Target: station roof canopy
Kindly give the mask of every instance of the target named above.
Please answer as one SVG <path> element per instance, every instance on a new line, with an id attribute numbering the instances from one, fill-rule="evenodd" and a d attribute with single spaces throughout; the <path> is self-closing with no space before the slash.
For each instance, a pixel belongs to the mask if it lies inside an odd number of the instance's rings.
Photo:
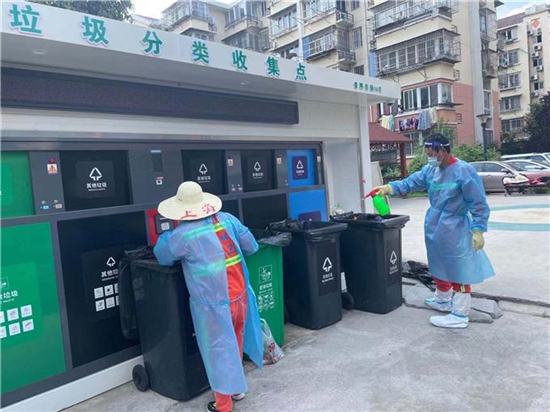
<path id="1" fill-rule="evenodd" d="M 364 105 L 392 101 L 400 97 L 400 88 L 398 83 L 353 74 L 298 62 L 180 35 L 34 3 L 18 2 L 2 2 L 2 66 L 8 66 L 123 80 L 258 96 L 306 100 L 355 105 Z"/>
<path id="2" fill-rule="evenodd" d="M 389 130 L 383 127 L 377 123 L 369 123 L 369 129 L 370 143 L 410 143 L 413 141 L 408 138 L 404 136 L 399 133 Z"/>

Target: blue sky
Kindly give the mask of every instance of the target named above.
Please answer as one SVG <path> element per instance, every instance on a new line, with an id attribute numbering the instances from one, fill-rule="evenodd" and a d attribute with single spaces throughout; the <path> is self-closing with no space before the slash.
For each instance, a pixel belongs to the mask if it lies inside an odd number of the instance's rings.
<path id="1" fill-rule="evenodd" d="M 133 0 L 136 13 L 151 17 L 159 18 L 162 11 L 176 1 L 174 0 Z M 537 3 L 548 3 L 549 0 L 532 0 L 520 1 L 502 0 L 505 4 L 497 9 L 499 18 L 522 12 L 524 8 L 528 7 Z M 220 2 L 227 3 L 233 3 L 235 0 L 219 0 Z M 459 0 L 461 2 L 468 0 Z"/>

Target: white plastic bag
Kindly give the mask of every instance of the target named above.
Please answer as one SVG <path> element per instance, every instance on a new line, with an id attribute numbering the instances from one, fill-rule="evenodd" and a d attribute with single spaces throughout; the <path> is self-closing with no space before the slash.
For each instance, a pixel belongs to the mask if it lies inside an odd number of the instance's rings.
<path id="1" fill-rule="evenodd" d="M 277 344 L 274 339 L 268 324 L 264 319 L 261 319 L 262 330 L 263 350 L 263 364 L 273 364 L 277 363 L 280 359 L 284 357 L 284 354 L 282 350 Z"/>

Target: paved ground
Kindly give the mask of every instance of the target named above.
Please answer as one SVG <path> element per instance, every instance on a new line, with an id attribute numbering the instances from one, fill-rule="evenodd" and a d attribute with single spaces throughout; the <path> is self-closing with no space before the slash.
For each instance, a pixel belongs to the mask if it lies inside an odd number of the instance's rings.
<path id="1" fill-rule="evenodd" d="M 482 411 L 487 412 L 550 411 L 550 360 L 548 349 L 550 319 L 507 312 L 492 324 L 471 324 L 468 330 L 456 331 L 438 329 L 428 324 L 428 317 L 436 312 L 403 307 L 387 315 L 377 315 L 355 311 L 346 313 L 343 321 L 331 327 L 315 332 L 287 325 L 287 338 L 290 343 L 285 349 L 286 356 L 279 364 L 265 367 L 263 371 L 254 370 L 247 375 L 250 392 L 245 400 L 236 405 L 235 411 L 337 411 L 435 411 Z M 209 392 L 188 403 L 178 403 L 151 392 L 140 393 L 130 383 L 68 410 L 72 412 L 96 411 L 109 412 L 140 412 L 150 411 L 167 412 L 202 411 L 213 396 Z"/>
<path id="2" fill-rule="evenodd" d="M 510 197 L 495 194 L 487 197 L 492 210 L 489 232 L 485 235 L 486 243 L 485 249 L 495 269 L 496 276 L 477 286 L 473 290 L 495 296 L 501 296 L 550 303 L 550 195 L 514 195 Z M 427 262 L 423 228 L 425 212 L 428 208 L 428 198 L 413 198 L 409 199 L 391 198 L 392 213 L 411 215 L 411 220 L 403 230 L 403 259 Z"/>

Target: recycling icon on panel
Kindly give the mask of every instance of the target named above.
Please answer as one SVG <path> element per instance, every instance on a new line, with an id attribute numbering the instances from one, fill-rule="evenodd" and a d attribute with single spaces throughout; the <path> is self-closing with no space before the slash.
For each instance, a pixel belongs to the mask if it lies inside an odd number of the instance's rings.
<path id="1" fill-rule="evenodd" d="M 254 166 L 254 170 L 257 172 L 261 171 L 262 167 L 261 169 L 261 166 L 259 162 L 256 162 Z"/>
<path id="2" fill-rule="evenodd" d="M 395 265 L 397 261 L 398 260 L 397 255 L 395 251 L 392 251 L 392 253 L 390 257 L 390 263 L 393 265 Z"/>
<path id="3" fill-rule="evenodd" d="M 110 257 L 109 256 L 109 260 L 108 258 L 106 265 L 107 263 L 107 266 L 112 267 L 116 265 L 116 260 L 114 258 Z"/>
<path id="4" fill-rule="evenodd" d="M 203 175 L 207 174 L 208 173 L 208 169 L 204 163 L 200 165 L 199 172 Z"/>
<path id="5" fill-rule="evenodd" d="M 333 266 L 331 260 L 327 257 L 324 262 L 322 267 L 324 271 L 328 273 L 332 268 Z"/>
<path id="6" fill-rule="evenodd" d="M 299 170 L 303 170 L 304 168 L 304 166 L 301 160 L 299 160 L 296 166 L 297 169 Z"/>
<path id="7" fill-rule="evenodd" d="M 100 180 L 103 176 L 100 171 L 97 167 L 94 167 L 91 171 L 89 175 L 90 178 L 96 182 Z"/>

